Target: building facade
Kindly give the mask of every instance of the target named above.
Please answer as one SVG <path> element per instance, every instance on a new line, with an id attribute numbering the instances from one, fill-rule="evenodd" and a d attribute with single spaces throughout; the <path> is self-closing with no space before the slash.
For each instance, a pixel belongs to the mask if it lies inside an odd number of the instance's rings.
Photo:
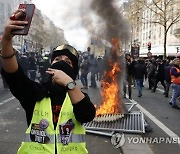
<path id="1" fill-rule="evenodd" d="M 161 9 L 158 9 L 154 3 L 152 3 L 156 1 L 148 0 L 144 1 L 138 0 L 134 0 L 134 1 L 127 2 L 130 3 L 129 7 L 127 11 L 129 14 L 129 19 L 131 26 L 131 39 L 130 43 L 131 48 L 134 45 L 139 45 L 139 55 L 142 56 L 147 57 L 147 53 L 149 52 L 148 47 L 149 44 L 151 44 L 151 48 L 150 53 L 151 51 L 152 55 L 159 56 L 163 56 L 165 51 L 164 47 L 165 41 L 165 31 L 164 27 L 166 26 L 167 35 L 166 42 L 166 56 L 177 56 L 178 47 L 180 51 L 180 48 L 180 12 L 179 7 L 180 9 L 180 1 L 178 0 L 170 1 L 170 3 L 166 4 L 167 1 L 163 0 L 158 1 L 157 5 Z M 166 22 L 163 21 L 163 17 L 165 17 L 166 21 Z M 159 14 L 164 14 L 161 16 L 157 15 Z"/>
<path id="2" fill-rule="evenodd" d="M 2 33 L 4 29 L 4 26 L 9 16 L 12 14 L 14 5 L 12 5 L 13 1 L 14 0 L 5 0 L 7 1 L 3 0 L 0 0 L 0 24 L 1 22 L 0 27 L 0 33 Z"/>
<path id="3" fill-rule="evenodd" d="M 52 49 L 59 44 L 62 44 L 66 42 L 64 38 L 64 31 L 61 29 L 55 26 L 51 20 L 44 15 L 43 15 L 41 11 L 36 7 L 32 21 L 29 31 L 28 35 L 26 36 L 18 35 L 14 37 L 13 42 L 13 46 L 17 51 L 21 53 L 28 52 L 40 52 L 43 50 L 48 49 L 48 50 Z M 30 0 L 0 0 L 0 40 L 4 29 L 5 24 L 10 15 L 18 8 L 19 4 L 30 4 L 33 2 Z M 57 38 L 50 36 L 52 35 L 57 35 Z"/>

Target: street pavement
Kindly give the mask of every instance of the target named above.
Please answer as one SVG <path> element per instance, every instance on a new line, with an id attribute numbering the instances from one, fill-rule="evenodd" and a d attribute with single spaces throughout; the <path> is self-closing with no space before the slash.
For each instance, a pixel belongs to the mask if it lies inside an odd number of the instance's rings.
<path id="1" fill-rule="evenodd" d="M 147 84 L 148 86 L 147 82 L 145 82 L 143 90 L 143 95 L 141 98 L 137 97 L 137 90 L 135 89 L 133 90 L 133 94 L 132 98 L 138 102 L 137 108 L 144 112 L 145 114 L 145 118 L 153 129 L 153 131 L 149 133 L 145 133 L 142 137 L 160 138 L 162 137 L 166 139 L 170 137 L 179 139 L 180 133 L 180 125 L 179 118 L 180 110 L 175 109 L 170 106 L 169 103 L 170 97 L 165 97 L 164 97 L 163 93 L 164 91 L 161 84 L 158 84 L 158 87 L 155 93 L 153 93 L 149 90 L 148 89 Z M 152 149 L 155 154 L 161 154 L 161 153 L 165 154 L 167 153 L 176 154 L 180 153 L 180 148 L 179 144 L 174 143 L 170 144 L 164 142 L 160 144 L 148 144 Z M 170 91 L 169 96 L 171 96 L 172 92 L 172 90 L 170 87 Z M 177 102 L 179 106 L 180 105 L 178 100 Z"/>
<path id="2" fill-rule="evenodd" d="M 168 105 L 169 98 L 165 98 L 162 93 L 162 91 L 158 91 L 155 93 L 151 93 L 147 88 L 146 84 L 143 90 L 143 94 L 142 98 L 137 97 L 136 89 L 133 89 L 133 93 L 131 102 L 135 101 L 139 104 L 132 109 L 136 111 L 141 107 L 149 111 L 154 117 L 160 121 L 172 131 L 167 131 L 166 127 L 162 127 L 158 126 L 159 123 L 146 113 L 145 118 L 152 128 L 151 132 L 143 134 L 125 134 L 125 144 L 120 148 L 114 148 L 111 142 L 111 137 L 109 136 L 98 135 L 98 134 L 87 133 L 86 138 L 87 144 L 87 148 L 90 154 L 97 154 L 101 153 L 106 154 L 121 154 L 119 153 L 129 154 L 176 154 L 180 153 L 180 149 L 179 144 L 169 144 L 163 143 L 159 144 L 153 143 L 129 143 L 127 138 L 132 138 L 136 139 L 142 137 L 169 137 L 170 134 L 171 136 L 173 131 L 177 136 L 180 136 L 180 132 L 179 111 L 172 108 Z M 0 138 L 0 154 L 16 154 L 17 150 L 21 143 L 23 139 L 25 130 L 27 129 L 25 114 L 22 108 L 18 102 L 11 94 L 9 91 L 5 91 L 2 87 L 2 81 L 0 78 Z M 91 99 L 94 104 L 100 104 L 101 100 L 99 88 L 95 89 L 89 87 L 88 90 L 82 90 L 88 93 Z M 131 100 L 126 99 L 121 100 L 125 103 Z M 76 81 L 81 88 L 82 86 L 79 80 Z M 161 88 L 161 86 L 158 87 Z"/>

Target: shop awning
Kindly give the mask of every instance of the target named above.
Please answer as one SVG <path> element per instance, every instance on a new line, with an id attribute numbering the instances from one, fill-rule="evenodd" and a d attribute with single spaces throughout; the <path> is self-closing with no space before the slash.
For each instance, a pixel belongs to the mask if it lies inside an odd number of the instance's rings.
<path id="1" fill-rule="evenodd" d="M 177 56 L 177 48 L 178 46 L 180 50 L 180 46 L 174 45 L 170 46 L 169 44 L 166 49 L 167 55 L 168 56 Z M 159 56 L 164 54 L 164 47 L 163 46 L 159 46 L 157 47 L 152 47 L 150 52 L 152 53 L 152 56 Z M 148 50 L 147 47 L 145 48 L 140 48 L 140 55 L 139 53 L 140 57 L 147 57 Z M 178 56 L 180 56 L 180 53 L 178 53 Z"/>

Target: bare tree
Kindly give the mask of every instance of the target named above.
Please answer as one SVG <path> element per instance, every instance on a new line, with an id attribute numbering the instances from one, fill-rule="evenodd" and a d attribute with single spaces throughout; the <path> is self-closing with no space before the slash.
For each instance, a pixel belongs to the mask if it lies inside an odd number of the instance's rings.
<path id="1" fill-rule="evenodd" d="M 163 26 L 164 32 L 164 60 L 166 57 L 166 48 L 168 32 L 172 25 L 173 25 L 180 21 L 180 1 L 178 0 L 138 0 L 140 4 L 141 2 L 145 7 L 145 9 L 149 9 L 152 13 L 153 14 L 151 18 L 144 18 L 145 20 L 151 22 L 149 23 L 158 24 L 162 26 Z"/>

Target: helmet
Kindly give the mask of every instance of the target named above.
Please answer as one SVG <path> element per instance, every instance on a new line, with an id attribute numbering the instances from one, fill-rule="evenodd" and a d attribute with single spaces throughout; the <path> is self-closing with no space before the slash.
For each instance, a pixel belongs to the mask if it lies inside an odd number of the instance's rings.
<path id="1" fill-rule="evenodd" d="M 72 62 L 73 68 L 77 70 L 79 69 L 78 64 L 78 60 L 79 56 L 77 50 L 73 47 L 71 45 L 65 44 L 63 45 L 57 46 L 53 51 L 52 53 L 51 62 L 58 56 L 62 55 L 66 55 Z"/>

